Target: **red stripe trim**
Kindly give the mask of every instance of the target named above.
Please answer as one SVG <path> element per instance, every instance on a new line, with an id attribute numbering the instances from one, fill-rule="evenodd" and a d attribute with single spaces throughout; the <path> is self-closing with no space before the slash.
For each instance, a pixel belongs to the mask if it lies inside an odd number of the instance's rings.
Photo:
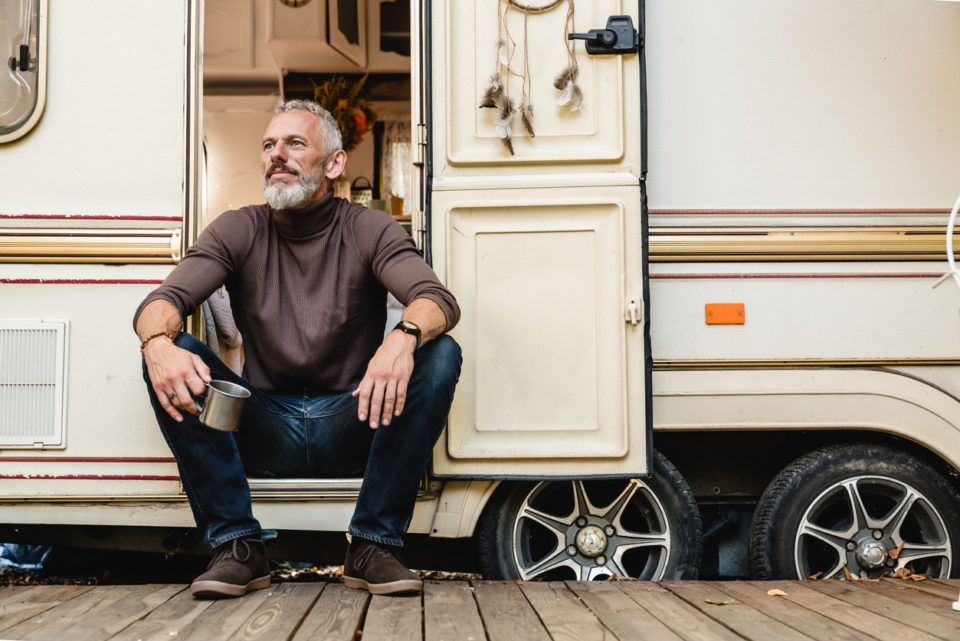
<path id="1" fill-rule="evenodd" d="M 78 457 L 36 456 L 0 456 L 0 462 L 44 462 L 97 463 L 172 463 L 177 461 L 172 457 Z"/>
<path id="2" fill-rule="evenodd" d="M 151 481 L 180 481 L 179 476 L 141 475 L 42 475 L 19 474 L 15 475 L 0 475 L 0 480 L 110 480 L 128 480 Z"/>
<path id="3" fill-rule="evenodd" d="M 952 209 L 932 208 L 917 208 L 915 209 L 649 209 L 648 213 L 652 215 L 678 215 L 682 214 L 709 215 L 735 215 L 739 214 L 756 215 L 773 215 L 784 214 L 788 215 L 809 214 L 819 215 L 828 214 L 949 214 Z"/>
<path id="4" fill-rule="evenodd" d="M 660 274 L 650 274 L 650 279 L 662 279 L 666 280 L 677 279 L 815 279 L 819 278 L 830 279 L 841 279 L 845 278 L 860 279 L 879 279 L 912 278 L 922 279 L 939 278 L 944 274 L 940 273 L 688 273 L 662 273 Z"/>
<path id="5" fill-rule="evenodd" d="M 162 284 L 163 280 L 153 279 L 17 279 L 1 278 L 0 284 L 93 284 L 104 285 L 117 284 L 144 285 L 142 284 L 157 285 Z"/>
<path id="6" fill-rule="evenodd" d="M 9 219 L 38 220 L 105 220 L 128 221 L 161 221 L 182 222 L 182 217 L 178 216 L 132 216 L 128 215 L 122 216 L 98 215 L 73 215 L 69 214 L 61 215 L 15 214 L 0 214 L 0 218 Z"/>

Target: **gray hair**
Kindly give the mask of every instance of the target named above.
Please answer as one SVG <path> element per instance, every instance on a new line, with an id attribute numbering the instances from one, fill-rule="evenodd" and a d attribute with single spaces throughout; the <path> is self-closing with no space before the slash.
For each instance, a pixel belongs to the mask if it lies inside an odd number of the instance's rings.
<path id="1" fill-rule="evenodd" d="M 323 143 L 323 154 L 325 158 L 337 150 L 342 149 L 342 134 L 336 121 L 330 113 L 314 101 L 302 99 L 284 101 L 275 108 L 274 115 L 292 112 L 306 111 L 315 115 L 321 120 Z"/>

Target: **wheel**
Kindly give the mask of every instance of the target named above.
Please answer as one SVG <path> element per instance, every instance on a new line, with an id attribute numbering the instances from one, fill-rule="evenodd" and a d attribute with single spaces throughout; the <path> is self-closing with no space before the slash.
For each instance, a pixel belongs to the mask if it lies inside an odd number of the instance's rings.
<path id="1" fill-rule="evenodd" d="M 691 491 L 675 467 L 658 452 L 653 452 L 653 474 L 649 478 L 557 481 L 503 485 L 487 507 L 478 526 L 481 571 L 487 579 L 597 580 L 617 576 L 644 580 L 696 578 L 701 554 L 701 520 Z"/>
<path id="2" fill-rule="evenodd" d="M 960 496 L 944 477 L 916 457 L 879 445 L 838 445 L 818 450 L 799 458 L 782 470 L 765 490 L 754 513 L 750 545 L 751 570 L 756 579 L 847 578 L 844 569 L 854 578 L 877 578 L 904 568 L 937 579 L 960 575 Z"/>

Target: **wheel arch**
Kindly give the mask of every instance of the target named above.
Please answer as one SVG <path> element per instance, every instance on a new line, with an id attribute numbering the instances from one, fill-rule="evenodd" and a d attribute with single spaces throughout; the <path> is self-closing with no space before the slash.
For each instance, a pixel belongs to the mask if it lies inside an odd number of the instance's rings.
<path id="1" fill-rule="evenodd" d="M 941 389 L 916 377 L 888 370 L 800 369 L 786 370 L 664 371 L 655 373 L 653 388 L 654 429 L 662 433 L 689 432 L 801 431 L 852 434 L 885 434 L 913 444 L 915 450 L 925 452 L 924 458 L 934 457 L 955 477 L 960 466 L 960 400 Z"/>

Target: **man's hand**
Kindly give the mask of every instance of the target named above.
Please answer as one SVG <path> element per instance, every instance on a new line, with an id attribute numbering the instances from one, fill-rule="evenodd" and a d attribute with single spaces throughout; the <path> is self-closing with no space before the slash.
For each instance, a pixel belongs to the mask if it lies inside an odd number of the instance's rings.
<path id="1" fill-rule="evenodd" d="M 416 346 L 416 340 L 414 336 L 397 331 L 389 333 L 368 364 L 366 372 L 358 387 L 352 394 L 355 398 L 359 398 L 358 417 L 359 421 L 366 421 L 369 415 L 369 427 L 375 430 L 380 424 L 389 425 L 392 417 L 400 415 L 404 407 L 408 382 L 412 374 L 414 365 L 413 353 Z"/>
<path id="2" fill-rule="evenodd" d="M 161 336 L 152 340 L 145 346 L 143 353 L 152 387 L 165 411 L 177 422 L 184 420 L 178 409 L 197 416 L 200 412 L 192 395 L 201 395 L 205 390 L 205 384 L 211 380 L 209 369 L 199 356 L 176 346 L 169 338 Z"/>

